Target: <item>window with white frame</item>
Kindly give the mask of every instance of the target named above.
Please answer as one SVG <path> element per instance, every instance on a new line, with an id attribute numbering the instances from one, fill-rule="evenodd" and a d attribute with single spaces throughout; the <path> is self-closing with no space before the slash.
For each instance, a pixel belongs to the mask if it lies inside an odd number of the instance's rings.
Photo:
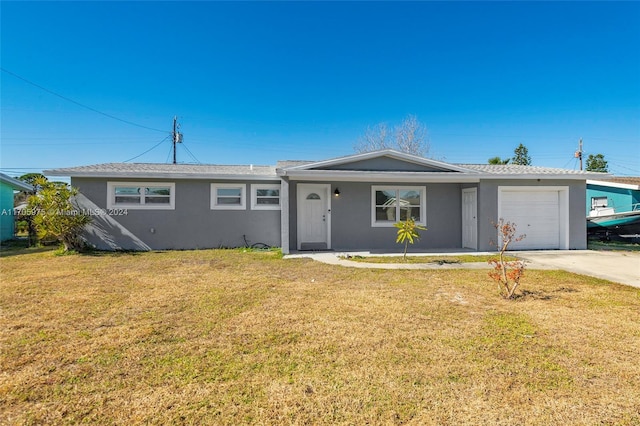
<path id="1" fill-rule="evenodd" d="M 280 184 L 252 184 L 252 209 L 257 210 L 280 210 Z"/>
<path id="2" fill-rule="evenodd" d="M 246 209 L 246 184 L 222 183 L 211 183 L 211 209 L 224 210 L 242 210 Z"/>
<path id="3" fill-rule="evenodd" d="M 592 197 L 591 200 L 591 207 L 592 209 L 609 207 L 608 206 L 608 197 L 604 196 L 605 197 Z"/>
<path id="4" fill-rule="evenodd" d="M 377 227 L 393 226 L 397 222 L 413 218 L 417 224 L 426 226 L 426 187 L 422 186 L 372 186 L 372 226 Z"/>
<path id="5" fill-rule="evenodd" d="M 171 182 L 107 182 L 107 209 L 114 209 L 120 208 L 133 209 L 148 209 L 171 210 L 175 209 L 175 183 Z"/>

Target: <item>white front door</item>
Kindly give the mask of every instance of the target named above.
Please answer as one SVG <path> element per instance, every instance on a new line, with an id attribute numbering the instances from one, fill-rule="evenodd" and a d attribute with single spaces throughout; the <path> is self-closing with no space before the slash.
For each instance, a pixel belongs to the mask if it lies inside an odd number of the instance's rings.
<path id="1" fill-rule="evenodd" d="M 315 250 L 330 249 L 330 185 L 326 184 L 297 184 L 297 245 L 299 250 Z"/>
<path id="2" fill-rule="evenodd" d="M 467 188 L 462 190 L 462 247 L 477 250 L 477 188 Z"/>

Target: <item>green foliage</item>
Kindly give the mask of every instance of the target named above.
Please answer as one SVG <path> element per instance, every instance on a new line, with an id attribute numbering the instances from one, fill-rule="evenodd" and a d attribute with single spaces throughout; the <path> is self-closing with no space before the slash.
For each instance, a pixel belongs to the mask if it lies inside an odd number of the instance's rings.
<path id="1" fill-rule="evenodd" d="M 36 181 L 41 182 L 42 180 L 46 181 L 47 179 L 45 176 L 40 173 L 28 173 L 19 177 L 18 179 L 27 183 L 33 186 L 34 186 L 38 185 Z"/>
<path id="2" fill-rule="evenodd" d="M 514 156 L 511 160 L 511 164 L 522 165 L 531 165 L 531 158 L 528 153 L 528 149 L 521 143 L 514 151 Z"/>
<path id="3" fill-rule="evenodd" d="M 427 228 L 416 224 L 414 218 L 409 218 L 404 221 L 400 221 L 394 224 L 394 227 L 398 228 L 397 234 L 396 243 L 404 243 L 404 253 L 403 260 L 406 261 L 406 256 L 409 243 L 413 244 L 417 240 L 419 240 L 420 236 L 418 230 L 426 230 Z"/>
<path id="4" fill-rule="evenodd" d="M 598 154 L 594 155 L 590 153 L 586 161 L 586 170 L 593 172 L 599 172 L 608 173 L 608 162 L 604 158 L 604 154 Z"/>
<path id="5" fill-rule="evenodd" d="M 36 180 L 39 182 L 47 182 L 47 178 L 43 175 L 39 173 L 28 173 L 19 177 L 18 179 L 34 187 L 34 192 L 29 193 L 24 191 L 21 191 L 14 196 L 14 205 L 18 205 L 22 203 L 28 202 L 29 197 L 35 192 L 36 192 L 41 188 L 36 184 Z M 33 221 L 33 215 L 29 214 L 24 214 L 20 213 L 18 217 L 18 221 L 26 223 L 26 231 L 28 234 L 28 246 L 30 247 L 38 244 L 38 239 L 35 225 Z"/>
<path id="6" fill-rule="evenodd" d="M 525 264 L 523 261 L 506 261 L 504 254 L 507 250 L 510 243 L 520 241 L 526 237 L 525 233 L 516 237 L 516 224 L 500 218 L 494 225 L 500 236 L 500 246 L 499 257 L 491 259 L 487 262 L 495 268 L 488 275 L 498 283 L 499 292 L 504 298 L 509 299 L 513 298 L 521 278 L 524 274 Z"/>
<path id="7" fill-rule="evenodd" d="M 502 159 L 501 157 L 497 156 L 488 159 L 488 164 L 495 165 L 505 165 L 509 163 L 510 161 L 510 159 Z"/>
<path id="8" fill-rule="evenodd" d="M 32 223 L 39 239 L 55 239 L 61 243 L 65 251 L 83 249 L 83 243 L 79 235 L 84 226 L 91 222 L 91 217 L 76 205 L 73 197 L 78 194 L 76 189 L 62 182 L 50 182 L 43 177 L 39 177 L 34 180 L 34 184 L 38 189 L 37 193 L 28 198 L 28 208 Z"/>

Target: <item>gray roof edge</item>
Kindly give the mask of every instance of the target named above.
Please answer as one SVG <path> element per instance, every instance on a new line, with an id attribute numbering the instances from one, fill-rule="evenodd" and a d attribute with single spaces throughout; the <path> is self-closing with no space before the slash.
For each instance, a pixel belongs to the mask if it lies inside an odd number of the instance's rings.
<path id="1" fill-rule="evenodd" d="M 33 191 L 34 189 L 32 185 L 9 176 L 3 173 L 0 173 L 0 180 L 15 189 L 20 190 L 29 191 Z"/>
<path id="2" fill-rule="evenodd" d="M 581 180 L 586 181 L 590 175 L 586 173 L 582 174 L 576 173 L 499 173 L 480 172 L 476 171 L 468 173 L 458 172 L 418 172 L 378 171 L 326 170 L 277 169 L 278 175 L 301 179 L 311 177 L 315 178 L 336 179 L 348 179 L 350 178 L 361 179 L 369 177 L 374 178 L 405 179 L 413 177 L 419 180 L 436 180 L 442 182 L 448 180 L 451 182 L 463 181 L 467 179 L 472 179 L 477 182 L 480 180 L 530 180 L 534 179 L 549 180 Z"/>
<path id="3" fill-rule="evenodd" d="M 165 172 L 103 172 L 96 171 L 86 172 L 70 171 L 63 169 L 55 169 L 53 170 L 45 170 L 44 174 L 52 176 L 66 176 L 80 178 L 131 179 L 174 179 L 185 180 L 206 179 L 210 180 L 214 179 L 229 180 L 278 180 L 279 176 L 276 174 L 263 175 L 259 174 L 226 174 L 204 173 L 187 173 Z"/>
<path id="4" fill-rule="evenodd" d="M 577 180 L 586 181 L 589 177 L 588 175 L 563 173 L 543 173 L 537 174 L 533 173 L 519 174 L 484 174 L 484 173 L 479 176 L 480 179 L 487 180 L 531 180 L 535 179 L 546 180 Z"/>

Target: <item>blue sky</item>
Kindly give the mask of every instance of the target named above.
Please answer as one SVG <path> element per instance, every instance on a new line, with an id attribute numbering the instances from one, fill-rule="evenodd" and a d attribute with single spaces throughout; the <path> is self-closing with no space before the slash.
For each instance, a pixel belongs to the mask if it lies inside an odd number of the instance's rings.
<path id="1" fill-rule="evenodd" d="M 128 160 L 160 144 L 133 162 L 170 162 L 170 134 L 174 114 L 178 116 L 186 148 L 178 147 L 178 161 L 210 163 L 225 164 L 273 164 L 279 159 L 325 159 L 349 154 L 365 128 L 384 121 L 393 126 L 412 113 L 429 128 L 430 156 L 453 163 L 485 163 L 492 156 L 511 157 L 519 142 L 527 146 L 534 165 L 577 168 L 573 154 L 583 137 L 585 155 L 603 153 L 612 173 L 640 176 L 640 2 L 538 2 L 348 2 L 1 2 L 1 25 L 1 146 L 0 170 L 14 176 L 43 169 Z M 81 104 L 120 120 L 86 109 Z"/>

